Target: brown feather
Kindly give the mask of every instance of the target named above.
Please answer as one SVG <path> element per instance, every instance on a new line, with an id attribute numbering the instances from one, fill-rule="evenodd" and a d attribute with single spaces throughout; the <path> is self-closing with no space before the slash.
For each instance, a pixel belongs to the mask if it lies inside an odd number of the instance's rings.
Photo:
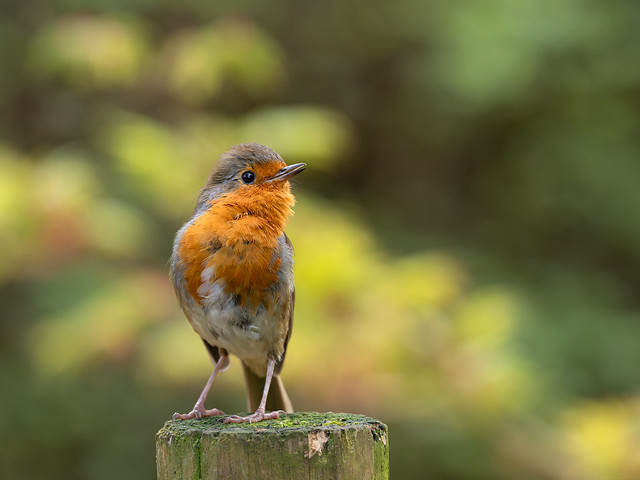
<path id="1" fill-rule="evenodd" d="M 278 375 L 274 375 L 272 381 L 267 398 L 266 411 L 272 411 L 283 410 L 288 413 L 292 413 L 294 409 L 281 379 Z M 247 395 L 247 405 L 249 411 L 255 411 L 258 407 L 264 390 L 265 378 L 258 377 L 244 362 L 242 363 Z"/>

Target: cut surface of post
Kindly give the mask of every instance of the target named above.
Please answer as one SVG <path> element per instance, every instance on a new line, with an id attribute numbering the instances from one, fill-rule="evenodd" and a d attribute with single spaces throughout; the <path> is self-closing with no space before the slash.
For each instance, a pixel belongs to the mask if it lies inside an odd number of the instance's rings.
<path id="1" fill-rule="evenodd" d="M 156 434 L 156 455 L 158 480 L 170 480 L 255 479 L 368 479 L 384 480 L 389 478 L 389 447 L 387 426 L 377 420 L 358 414 L 299 412 L 282 416 L 278 419 L 249 424 L 225 424 L 222 417 L 211 417 L 199 420 L 169 420 Z"/>

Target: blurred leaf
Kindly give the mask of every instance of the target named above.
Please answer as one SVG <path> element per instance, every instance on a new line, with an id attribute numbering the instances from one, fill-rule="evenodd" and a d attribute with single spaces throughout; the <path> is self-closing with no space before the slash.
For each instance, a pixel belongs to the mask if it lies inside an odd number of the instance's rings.
<path id="1" fill-rule="evenodd" d="M 259 98 L 273 91 L 282 81 L 284 74 L 282 53 L 278 46 L 254 24 L 248 21 L 226 19 L 200 28 L 182 32 L 170 38 L 164 48 L 164 63 L 170 90 L 182 101 L 190 105 L 201 105 L 219 94 L 225 80 L 237 85 L 250 95 Z"/>
<path id="2" fill-rule="evenodd" d="M 138 196 L 154 207 L 174 214 L 188 212 L 203 181 L 194 174 L 192 163 L 185 162 L 181 144 L 169 127 L 149 118 L 124 112 L 117 111 L 109 114 L 109 120 L 101 134 L 99 140 L 105 150 L 114 156 L 124 177 L 124 181 L 134 192 Z"/>
<path id="3" fill-rule="evenodd" d="M 25 159 L 17 152 L 5 145 L 0 144 L 0 169 L 2 173 L 0 177 L 0 248 L 4 252 L 0 257 L 0 280 L 12 274 L 15 269 L 19 269 L 26 253 L 34 243 L 33 235 L 35 228 L 33 206 L 29 194 L 32 184 L 31 166 L 27 164 Z"/>
<path id="4" fill-rule="evenodd" d="M 99 360 L 108 359 L 119 362 L 131 354 L 141 330 L 150 323 L 161 313 L 162 304 L 158 302 L 160 292 L 154 289 L 153 277 L 144 274 L 98 283 L 82 300 L 67 308 L 47 314 L 29 333 L 29 352 L 38 371 L 48 375 L 63 374 L 74 374 Z M 75 281 L 74 277 L 70 277 L 68 281 Z"/>
<path id="5" fill-rule="evenodd" d="M 477 345 L 487 349 L 500 347 L 504 342 L 508 341 L 517 325 L 520 314 L 518 298 L 504 287 L 479 289 L 470 294 L 465 300 L 456 313 L 455 318 L 457 334 L 461 336 L 465 342 Z"/>
<path id="6" fill-rule="evenodd" d="M 136 365 L 138 377 L 143 381 L 163 385 L 167 383 L 178 384 L 205 382 L 212 369 L 212 365 L 206 350 L 199 337 L 182 317 L 182 312 L 178 312 L 176 301 L 176 318 L 172 323 L 161 325 L 143 338 L 141 347 L 140 358 Z"/>
<path id="7" fill-rule="evenodd" d="M 439 87 L 449 92 L 454 101 L 486 107 L 491 104 L 515 100 L 532 91 L 539 71 L 546 60 L 546 53 L 552 55 L 575 48 L 595 46 L 612 33 L 608 30 L 615 22 L 603 22 L 602 18 L 613 11 L 581 0 L 558 2 L 551 0 L 533 2 L 510 2 L 506 0 L 492 0 L 481 4 L 470 1 L 459 2 L 454 5 L 441 6 L 437 10 L 439 22 L 433 24 L 438 31 L 435 38 L 438 45 L 429 74 L 433 76 Z"/>
<path id="8" fill-rule="evenodd" d="M 129 204 L 111 199 L 103 199 L 96 202 L 92 209 L 85 214 L 83 227 L 92 246 L 109 255 L 128 257 L 138 259 L 147 253 L 149 239 L 153 237 L 148 219 L 139 211 L 135 209 Z"/>
<path id="9" fill-rule="evenodd" d="M 127 85 L 134 81 L 142 67 L 148 52 L 148 47 L 145 36 L 140 24 L 130 20 L 126 21 L 115 17 L 83 15 L 71 15 L 60 18 L 48 25 L 35 35 L 31 46 L 29 59 L 32 70 L 38 75 L 46 79 L 50 77 L 61 77 L 68 81 L 76 88 L 85 89 L 99 88 L 114 85 Z"/>
<path id="10" fill-rule="evenodd" d="M 102 189 L 95 170 L 92 164 L 83 152 L 65 148 L 60 148 L 45 156 L 39 164 L 35 167 L 33 172 L 35 185 L 31 192 L 35 201 L 45 212 L 68 211 L 75 213 L 85 210 L 92 202 L 95 197 Z"/>
<path id="11" fill-rule="evenodd" d="M 403 258 L 397 262 L 393 271 L 388 278 L 393 281 L 384 283 L 388 295 L 396 302 L 405 307 L 421 308 L 427 305 L 444 308 L 450 306 L 462 296 L 466 281 L 467 274 L 464 269 L 454 257 L 445 254 L 431 253 L 424 254 Z"/>
<path id="12" fill-rule="evenodd" d="M 296 273 L 307 286 L 307 290 L 320 299 L 333 293 L 350 292 L 358 289 L 360 284 L 371 274 L 371 267 L 375 264 L 376 254 L 374 244 L 361 223 L 355 216 L 346 214 L 338 209 L 330 207 L 317 198 L 311 198 L 302 194 L 297 194 L 296 214 L 287 230 L 296 248 Z"/>
<path id="13" fill-rule="evenodd" d="M 640 463 L 638 434 L 640 427 L 637 420 L 638 407 L 637 403 L 628 403 L 612 402 L 595 402 L 579 405 L 565 413 L 562 423 L 564 424 L 566 439 L 571 452 L 576 455 L 583 469 L 582 478 L 590 479 L 611 478 L 632 478 L 640 473 Z"/>
<path id="14" fill-rule="evenodd" d="M 352 146 L 352 137 L 351 126 L 345 117 L 330 109 L 303 105 L 274 107 L 257 111 L 247 116 L 240 124 L 240 138 L 244 141 L 254 141 L 268 145 L 280 153 L 283 158 L 290 163 L 301 161 L 310 163 L 310 167 L 325 170 L 331 170 L 337 162 Z"/>

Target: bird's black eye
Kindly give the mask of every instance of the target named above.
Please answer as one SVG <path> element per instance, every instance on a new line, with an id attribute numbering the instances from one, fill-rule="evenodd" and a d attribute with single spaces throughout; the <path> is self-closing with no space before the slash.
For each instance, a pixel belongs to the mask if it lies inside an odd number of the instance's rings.
<path id="1" fill-rule="evenodd" d="M 256 177 L 255 173 L 251 171 L 246 171 L 242 173 L 241 177 L 242 181 L 246 184 L 250 184 L 254 182 Z"/>

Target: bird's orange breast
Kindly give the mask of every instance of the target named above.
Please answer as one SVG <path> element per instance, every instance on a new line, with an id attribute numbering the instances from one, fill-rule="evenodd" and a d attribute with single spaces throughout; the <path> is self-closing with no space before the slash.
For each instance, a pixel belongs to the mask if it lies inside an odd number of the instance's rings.
<path id="1" fill-rule="evenodd" d="M 264 291 L 278 281 L 278 272 L 281 262 L 278 253 L 278 239 L 282 235 L 294 202 L 288 185 L 266 185 L 242 187 L 213 201 L 208 209 L 194 220 L 184 232 L 179 243 L 178 258 L 183 265 L 186 285 L 191 296 L 200 304 L 203 297 L 199 290 L 203 282 L 203 271 L 208 268 L 212 269 L 215 280 L 221 280 L 227 294 L 234 295 L 241 305 L 252 304 L 256 306 Z"/>

